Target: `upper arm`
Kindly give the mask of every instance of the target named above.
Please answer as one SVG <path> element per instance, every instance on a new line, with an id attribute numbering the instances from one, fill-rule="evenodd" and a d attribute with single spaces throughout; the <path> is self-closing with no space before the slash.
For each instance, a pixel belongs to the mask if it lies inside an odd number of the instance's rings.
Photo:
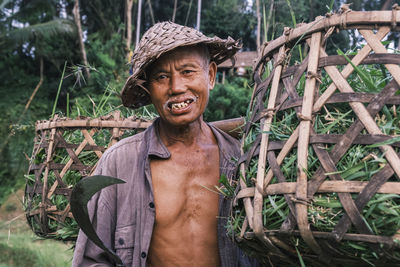
<path id="1" fill-rule="evenodd" d="M 109 248 L 113 249 L 115 222 L 115 210 L 112 209 L 115 198 L 116 186 L 110 186 L 95 194 L 90 200 L 87 205 L 90 220 L 91 220 L 93 227 L 102 242 Z M 110 263 L 104 251 L 87 238 L 87 237 L 80 229 L 74 253 L 74 256 L 72 266 L 98 266 L 97 264 L 101 263 L 108 267 Z M 94 174 L 95 175 L 103 175 L 112 176 L 114 175 L 106 158 L 102 158 L 99 162 Z"/>
<path id="2" fill-rule="evenodd" d="M 137 160 L 135 150 L 135 146 L 121 144 L 116 149 L 110 148 L 107 150 L 99 161 L 96 169 L 93 175 L 103 175 L 120 178 L 126 181 L 126 184 L 109 186 L 96 193 L 88 203 L 88 212 L 94 228 L 99 237 L 105 245 L 117 253 L 123 261 L 129 262 L 130 255 L 124 252 L 130 247 L 133 251 L 134 236 L 125 237 L 122 244 L 118 241 L 123 235 L 124 231 L 135 232 L 135 210 L 132 206 L 132 199 L 136 194 L 129 194 L 133 188 L 133 171 L 138 169 L 136 165 Z M 73 266 L 90 266 L 94 264 L 107 264 L 109 267 L 112 263 L 103 250 L 99 248 L 93 243 L 80 231 L 75 249 Z M 128 225 L 132 226 L 129 228 L 120 228 Z M 119 251 L 124 253 L 120 255 Z M 124 257 L 125 253 L 128 256 Z"/>

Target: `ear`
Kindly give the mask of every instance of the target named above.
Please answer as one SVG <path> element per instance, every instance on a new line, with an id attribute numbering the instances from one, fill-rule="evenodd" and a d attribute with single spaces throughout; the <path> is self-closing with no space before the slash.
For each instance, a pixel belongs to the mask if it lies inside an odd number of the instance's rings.
<path id="1" fill-rule="evenodd" d="M 215 62 L 211 62 L 209 65 L 208 71 L 209 81 L 209 90 L 212 90 L 214 88 L 216 77 L 217 70 L 217 66 Z"/>

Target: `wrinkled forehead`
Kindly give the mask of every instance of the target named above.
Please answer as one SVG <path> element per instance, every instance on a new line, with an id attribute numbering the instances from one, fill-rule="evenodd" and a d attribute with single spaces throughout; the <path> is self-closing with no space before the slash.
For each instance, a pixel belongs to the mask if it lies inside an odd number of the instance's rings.
<path id="1" fill-rule="evenodd" d="M 163 66 L 167 65 L 171 62 L 183 62 L 183 61 L 187 62 L 196 63 L 200 64 L 203 68 L 207 69 L 210 62 L 210 57 L 207 45 L 203 44 L 199 44 L 197 45 L 189 46 L 185 46 L 179 47 L 165 53 L 159 58 L 155 61 L 146 69 L 147 77 L 156 69 L 162 68 Z"/>

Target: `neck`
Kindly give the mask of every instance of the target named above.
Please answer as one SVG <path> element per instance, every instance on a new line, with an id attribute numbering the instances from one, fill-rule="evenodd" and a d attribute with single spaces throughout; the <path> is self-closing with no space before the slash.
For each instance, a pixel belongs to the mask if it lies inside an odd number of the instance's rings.
<path id="1" fill-rule="evenodd" d="M 181 126 L 177 126 L 171 125 L 167 123 L 161 119 L 159 125 L 159 129 L 160 137 L 163 143 L 168 147 L 172 146 L 176 144 L 182 144 L 188 146 L 207 138 L 209 134 L 210 130 L 206 123 L 201 118 L 187 125 Z"/>

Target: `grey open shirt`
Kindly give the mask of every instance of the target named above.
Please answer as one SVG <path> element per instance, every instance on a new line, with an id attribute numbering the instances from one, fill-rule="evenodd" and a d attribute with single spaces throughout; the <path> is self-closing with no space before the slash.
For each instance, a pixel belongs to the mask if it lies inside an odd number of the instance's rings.
<path id="1" fill-rule="evenodd" d="M 106 175 L 123 179 L 127 183 L 108 187 L 93 196 L 88 205 L 89 214 L 97 233 L 106 246 L 113 249 L 122 260 L 126 266 L 140 266 L 145 267 L 155 219 L 155 212 L 150 167 L 150 157 L 156 157 L 166 159 L 170 157 L 170 153 L 161 141 L 157 131 L 158 119 L 146 131 L 131 137 L 124 139 L 107 150 L 99 161 L 95 174 Z M 230 210 L 230 200 L 221 196 L 219 201 L 218 240 L 219 253 L 222 267 L 245 266 L 254 266 L 254 262 L 243 255 L 226 234 L 226 225 Z M 112 265 L 104 252 L 88 239 L 84 233 L 80 230 L 75 249 L 72 266 L 108 266 Z M 220 156 L 220 174 L 230 178 L 234 175 L 234 158 L 239 158 L 239 145 L 237 140 L 216 128 L 210 126 L 217 140 Z"/>

